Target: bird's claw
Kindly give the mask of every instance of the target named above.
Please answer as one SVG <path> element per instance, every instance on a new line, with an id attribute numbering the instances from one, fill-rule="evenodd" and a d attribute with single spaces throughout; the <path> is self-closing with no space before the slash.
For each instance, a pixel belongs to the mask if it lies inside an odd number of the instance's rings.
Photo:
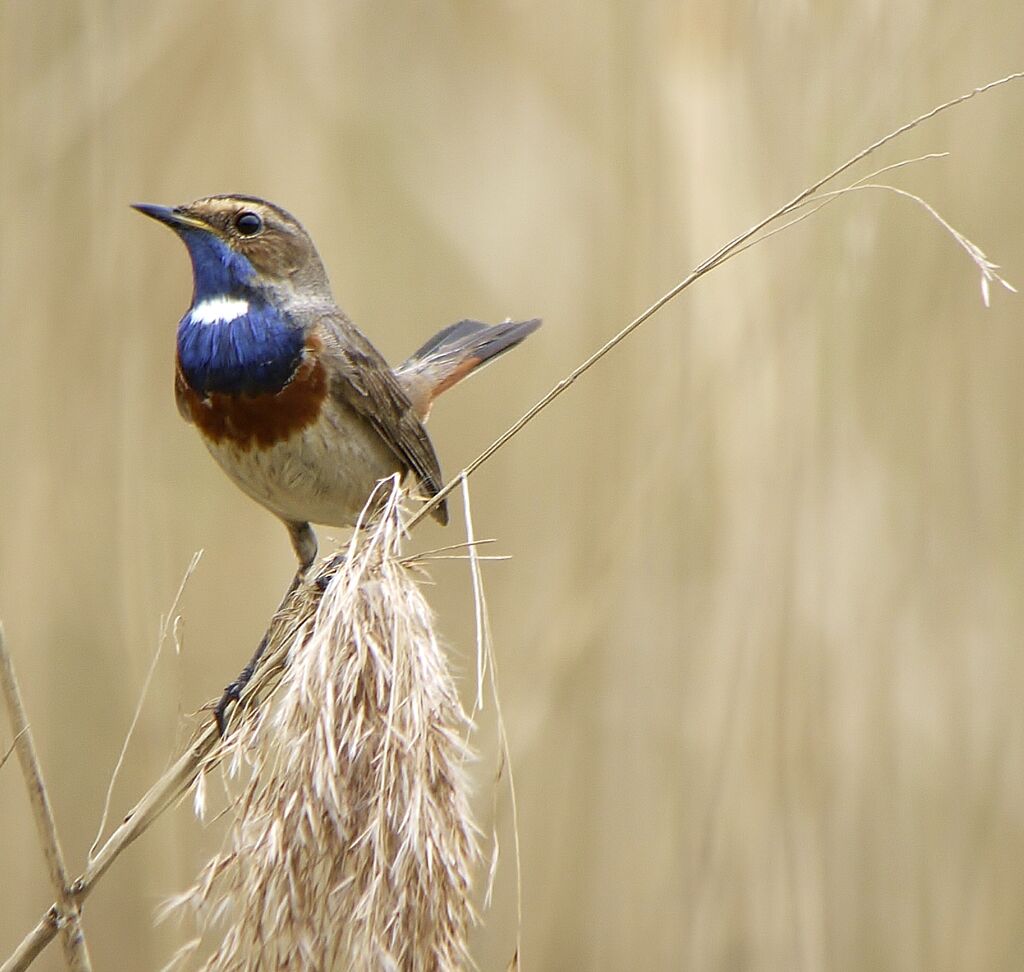
<path id="1" fill-rule="evenodd" d="M 248 679 L 241 676 L 226 687 L 221 698 L 214 709 L 214 715 L 220 737 L 225 739 L 227 727 L 227 711 L 230 705 L 238 703 L 243 689 Z"/>

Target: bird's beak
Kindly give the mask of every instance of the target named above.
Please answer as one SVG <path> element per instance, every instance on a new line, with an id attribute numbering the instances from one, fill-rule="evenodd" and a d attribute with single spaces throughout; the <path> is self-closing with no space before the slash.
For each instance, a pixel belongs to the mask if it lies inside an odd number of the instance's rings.
<path id="1" fill-rule="evenodd" d="M 210 230 L 209 226 L 202 221 L 183 213 L 180 209 L 161 205 L 144 203 L 132 204 L 132 208 L 178 231 L 185 229 L 199 229 Z"/>

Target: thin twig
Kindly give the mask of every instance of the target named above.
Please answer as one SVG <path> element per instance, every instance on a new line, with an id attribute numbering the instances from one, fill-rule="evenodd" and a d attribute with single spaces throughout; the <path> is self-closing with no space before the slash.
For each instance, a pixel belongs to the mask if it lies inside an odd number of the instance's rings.
<path id="1" fill-rule="evenodd" d="M 752 227 L 727 243 L 610 339 L 558 383 L 509 428 L 452 479 L 411 517 L 407 528 L 412 528 L 457 487 L 462 477 L 470 475 L 596 363 L 657 312 L 698 279 L 735 255 L 751 240 L 770 224 L 799 208 L 823 187 L 866 157 L 923 122 L 980 94 L 1024 77 L 1024 71 L 1014 73 L 980 87 L 936 107 L 873 142 Z"/>
<path id="2" fill-rule="evenodd" d="M 473 593 L 476 637 L 477 681 L 477 689 L 471 719 L 482 709 L 484 704 L 483 693 L 487 667 L 490 652 L 491 634 L 479 558 L 476 547 L 476 540 L 472 517 L 471 501 L 466 477 L 462 475 L 462 487 L 463 507 Z"/>
<path id="3" fill-rule="evenodd" d="M 76 901 L 83 902 L 119 855 L 145 832 L 151 824 L 184 794 L 209 760 L 216 758 L 221 742 L 216 725 L 211 721 L 198 732 L 185 751 L 150 788 L 91 858 L 82 873 L 70 887 Z M 57 933 L 56 906 L 51 906 L 0 968 L 0 972 L 23 972 Z M 249 684 L 240 701 L 240 708 L 254 708 L 272 692 L 283 666 L 284 656 L 292 639 L 287 632 L 277 639 L 280 647 L 266 656 L 265 661 Z M 272 619 L 271 626 L 290 627 L 290 622 L 282 617 L 283 603 Z M 297 600 L 303 593 L 301 588 L 292 594 Z"/>
<path id="4" fill-rule="evenodd" d="M 472 715 L 483 707 L 483 683 L 485 672 L 489 672 L 489 681 L 496 714 L 500 760 L 500 766 L 495 778 L 495 790 L 494 825 L 492 831 L 493 846 L 485 896 L 485 907 L 490 905 L 495 882 L 499 855 L 497 800 L 497 783 L 504 771 L 507 775 L 512 816 L 514 858 L 516 881 L 516 947 L 513 967 L 518 968 L 522 947 L 522 877 L 518 806 L 511 755 L 511 750 L 500 700 L 497 665 L 483 585 L 483 580 L 476 554 L 470 497 L 467 478 L 463 474 L 461 481 L 466 530 L 471 552 L 471 570 L 476 610 L 478 662 L 478 685 L 477 696 Z"/>
<path id="5" fill-rule="evenodd" d="M 791 227 L 809 218 L 834 201 L 846 190 L 835 190 L 805 199 L 796 209 L 805 210 L 798 216 L 777 226 L 753 240 L 748 241 L 734 250 L 731 256 L 737 256 L 741 253 L 785 231 Z M 882 174 L 922 162 L 948 158 L 950 153 L 946 152 L 938 152 L 902 160 L 882 167 L 862 177 L 849 185 L 846 189 L 852 189 Z"/>
<path id="6" fill-rule="evenodd" d="M 16 749 L 28 791 L 40 840 L 59 906 L 56 924 L 60 926 L 66 964 L 74 972 L 90 972 L 91 968 L 87 945 L 81 923 L 79 906 L 70 888 L 54 817 L 10 654 L 7 648 L 2 625 L 0 625 L 0 682 L 6 701 Z"/>
<path id="7" fill-rule="evenodd" d="M 220 740 L 215 726 L 211 723 L 190 747 L 164 774 L 150 789 L 92 858 L 86 868 L 70 888 L 74 899 L 80 902 L 84 900 L 116 858 L 154 822 L 187 788 L 210 752 Z M 8 961 L 0 968 L 0 972 L 22 972 L 39 952 L 54 936 L 56 928 L 48 913 L 26 937 Z"/>
<path id="8" fill-rule="evenodd" d="M 14 740 L 0 759 L 0 769 L 4 766 L 10 757 L 15 751 L 18 738 L 20 738 L 20 733 Z"/>
<path id="9" fill-rule="evenodd" d="M 828 197 L 835 198 L 854 192 L 868 190 L 880 190 L 890 192 L 917 203 L 945 229 L 959 246 L 963 249 L 977 266 L 981 275 L 981 289 L 983 302 L 987 308 L 990 304 L 990 284 L 994 281 L 1002 285 L 1006 290 L 1016 293 L 1017 289 L 997 272 L 999 266 L 991 261 L 979 247 L 953 226 L 930 204 L 918 195 L 898 187 L 886 184 L 865 182 L 860 182 L 844 188 L 820 194 L 814 198 L 829 201 Z"/>
<path id="10" fill-rule="evenodd" d="M 59 917 L 56 906 L 52 906 L 41 919 L 37 925 L 23 940 L 11 955 L 0 968 L 0 972 L 24 972 L 49 943 L 57 933 L 59 922 Z"/>
<path id="11" fill-rule="evenodd" d="M 108 820 L 114 788 L 124 761 L 129 746 L 142 713 L 144 703 L 165 643 L 169 633 L 175 630 L 176 612 L 187 583 L 197 567 L 202 555 L 201 549 L 194 554 L 187 568 L 167 614 L 162 618 L 155 651 L 143 683 L 137 704 L 109 783 L 97 832 L 87 856 L 90 860 L 100 842 Z"/>

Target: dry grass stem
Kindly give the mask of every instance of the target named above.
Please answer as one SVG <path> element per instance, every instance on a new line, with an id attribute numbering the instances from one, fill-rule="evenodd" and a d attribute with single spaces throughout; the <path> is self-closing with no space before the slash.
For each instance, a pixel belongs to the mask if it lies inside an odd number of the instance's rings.
<path id="1" fill-rule="evenodd" d="M 516 947 L 513 960 L 517 968 L 522 948 L 522 877 L 518 809 L 510 747 L 500 699 L 497 665 L 483 585 L 483 580 L 474 535 L 472 509 L 467 475 L 460 475 L 466 531 L 470 550 L 471 572 L 473 584 L 477 633 L 477 693 L 475 706 L 482 709 L 485 672 L 491 673 L 488 680 L 495 708 L 499 750 L 501 758 L 495 779 L 495 784 L 507 776 L 512 819 L 514 860 L 516 880 Z M 486 907 L 490 907 L 499 859 L 500 847 L 497 829 L 498 814 L 497 809 L 498 789 L 495 785 L 493 817 L 495 821 L 491 836 L 492 849 L 484 902 Z"/>
<path id="2" fill-rule="evenodd" d="M 478 857 L 476 832 L 470 820 L 464 737 L 470 729 L 433 628 L 431 612 L 399 548 L 403 530 L 397 483 L 392 482 L 382 516 L 372 527 L 358 531 L 337 565 L 324 568 L 327 587 L 320 602 L 296 605 L 306 616 L 292 633 L 285 671 L 263 707 L 251 708 L 222 753 L 230 779 L 240 773 L 245 781 L 232 809 L 234 819 L 222 850 L 203 868 L 194 886 L 168 904 L 168 909 L 193 908 L 202 931 L 220 941 L 203 970 L 366 969 L 449 970 L 470 965 L 465 939 L 472 919 L 471 874 Z M 193 940 L 178 957 L 187 958 L 199 944 Z"/>
<path id="3" fill-rule="evenodd" d="M 213 720 L 209 717 L 195 732 L 185 751 L 150 788 L 127 814 L 98 850 L 90 854 L 88 864 L 71 886 L 76 901 L 83 902 L 117 858 L 196 782 L 202 771 L 219 762 L 222 750 L 220 738 Z M 243 707 L 256 707 L 275 687 L 281 676 L 288 647 L 314 612 L 319 601 L 319 592 L 306 586 L 289 593 L 269 624 L 270 646 L 257 676 L 250 683 L 242 699 Z M 52 904 L 0 968 L 0 972 L 22 972 L 57 933 L 56 915 L 58 906 Z"/>
<path id="4" fill-rule="evenodd" d="M 139 696 L 138 702 L 113 770 L 106 794 L 102 813 L 96 836 L 89 850 L 88 856 L 90 861 L 99 845 L 109 816 L 114 788 L 125 758 L 130 743 L 142 712 L 145 701 L 168 635 L 173 635 L 176 649 L 179 650 L 177 626 L 180 619 L 177 610 L 186 585 L 195 571 L 202 556 L 202 551 L 197 551 L 193 556 L 183 576 L 168 612 L 161 620 L 156 647 Z"/>
<path id="5" fill-rule="evenodd" d="M 923 208 L 954 240 L 967 254 L 979 269 L 982 298 L 986 307 L 990 306 L 990 286 L 994 281 L 1015 294 L 1018 290 L 998 273 L 999 265 L 992 262 L 978 246 L 946 220 L 933 206 L 920 196 L 898 187 L 871 181 L 880 175 L 924 161 L 948 158 L 949 153 L 930 153 L 925 155 L 900 161 L 883 167 L 862 177 L 849 185 L 839 189 L 818 193 L 803 200 L 797 208 L 802 209 L 809 207 L 807 211 L 737 248 L 730 255 L 735 256 L 747 249 L 758 244 L 808 218 L 832 202 L 851 193 L 866 190 L 880 190 L 890 192 L 911 200 Z"/>
<path id="6" fill-rule="evenodd" d="M 902 135 L 935 116 L 989 91 L 1024 78 L 1024 72 L 1015 72 L 941 104 L 902 125 L 864 148 L 822 178 L 803 190 L 786 203 L 723 246 L 606 342 L 559 382 L 503 433 L 486 448 L 412 517 L 408 527 L 413 527 L 457 487 L 462 476 L 469 476 L 512 438 L 595 364 L 662 308 L 700 278 L 770 234 L 760 235 L 767 227 L 803 207 L 826 185 L 867 157 Z M 982 289 L 987 303 L 988 279 L 983 268 Z M 978 250 L 983 260 L 988 259 Z"/>
<path id="7" fill-rule="evenodd" d="M 19 732 L 19 736 L 14 739 L 8 748 L 0 759 L 0 768 L 1 770 L 14 752 L 17 744 L 17 740 L 20 736 Z"/>
<path id="8" fill-rule="evenodd" d="M 986 307 L 990 306 L 990 285 L 994 282 L 1003 286 L 1006 290 L 1016 293 L 1016 288 L 998 273 L 999 265 L 992 262 L 979 247 L 953 226 L 929 203 L 919 196 L 906 190 L 891 185 L 865 182 L 852 185 L 848 187 L 815 197 L 817 200 L 826 196 L 841 196 L 853 192 L 865 190 L 880 190 L 890 192 L 911 200 L 926 210 L 953 238 L 977 266 L 981 275 L 980 282 L 983 301 Z"/>
<path id="9" fill-rule="evenodd" d="M 7 706 L 15 746 L 27 788 L 42 847 L 59 906 L 56 923 L 60 928 L 65 960 L 68 968 L 74 972 L 89 972 L 91 965 L 86 941 L 81 923 L 80 908 L 71 890 L 50 801 L 36 752 L 33 737 L 21 696 L 11 656 L 7 648 L 3 628 L 0 624 L 0 682 Z"/>

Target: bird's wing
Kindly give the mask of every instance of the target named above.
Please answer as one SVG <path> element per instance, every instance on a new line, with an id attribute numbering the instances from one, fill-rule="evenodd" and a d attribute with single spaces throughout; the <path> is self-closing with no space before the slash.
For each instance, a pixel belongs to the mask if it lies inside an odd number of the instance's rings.
<path id="1" fill-rule="evenodd" d="M 351 408 L 371 425 L 403 464 L 414 473 L 427 493 L 432 496 L 442 488 L 442 476 L 438 459 L 428 435 L 396 377 L 382 355 L 352 322 L 340 311 L 319 316 L 314 331 L 324 345 L 320 352 L 329 377 L 329 395 Z M 448 518 L 446 505 L 442 503 L 433 510 L 437 519 L 446 524 Z"/>

